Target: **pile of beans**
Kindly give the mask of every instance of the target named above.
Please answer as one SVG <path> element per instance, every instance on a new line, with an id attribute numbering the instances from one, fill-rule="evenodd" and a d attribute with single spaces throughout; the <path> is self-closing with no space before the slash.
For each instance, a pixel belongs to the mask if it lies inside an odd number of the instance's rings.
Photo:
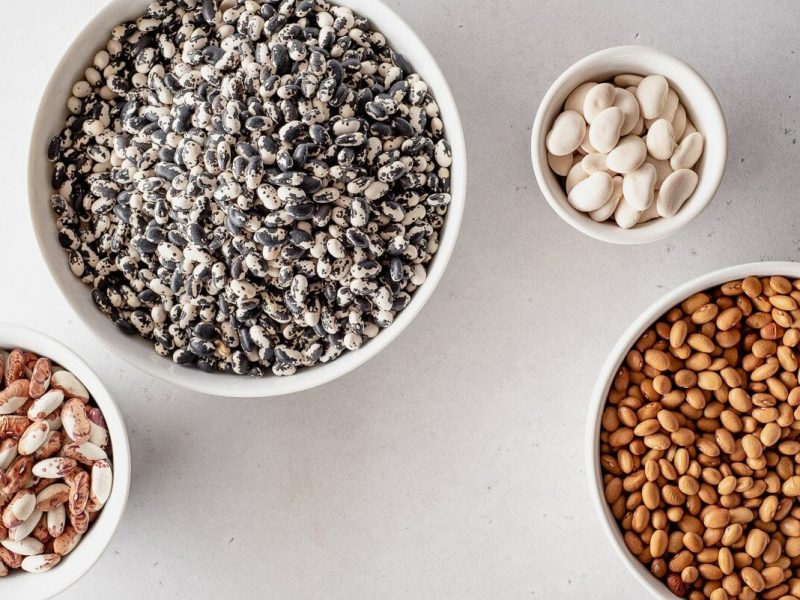
<path id="1" fill-rule="evenodd" d="M 605 83 L 586 82 L 577 87 L 567 98 L 563 111 L 556 119 L 546 139 L 549 165 L 556 174 L 562 176 L 570 205 L 599 222 L 613 219 L 619 227 L 626 229 L 657 218 L 674 216 L 693 194 L 698 182 L 698 176 L 693 169 L 703 153 L 705 137 L 694 128 L 678 95 L 663 76 L 623 74 Z"/>
<path id="2" fill-rule="evenodd" d="M 621 528 L 627 548 L 678 596 L 692 599 L 800 599 L 800 433 L 800 385 L 798 381 L 798 352 L 800 348 L 800 281 L 777 276 L 765 278 L 750 277 L 692 296 L 671 310 L 640 338 L 615 377 L 602 418 L 600 453 L 606 499 Z"/>
<path id="3" fill-rule="evenodd" d="M 32 573 L 49 571 L 77 546 L 110 497 L 113 483 L 110 439 L 102 412 L 93 402 L 89 392 L 75 375 L 53 364 L 48 358 L 17 349 L 0 352 L 0 577 L 8 575 L 10 570 L 22 569 Z"/>
<path id="4" fill-rule="evenodd" d="M 325 0 L 154 0 L 140 18 L 114 27 L 111 38 L 73 89 L 65 128 L 51 143 L 53 207 L 72 272 L 90 287 L 95 305 L 124 331 L 151 340 L 158 354 L 200 369 L 253 375 L 290 375 L 300 368 L 328 362 L 379 334 L 410 302 L 412 293 L 425 282 L 449 205 L 451 153 L 437 104 L 424 81 L 364 18 Z"/>

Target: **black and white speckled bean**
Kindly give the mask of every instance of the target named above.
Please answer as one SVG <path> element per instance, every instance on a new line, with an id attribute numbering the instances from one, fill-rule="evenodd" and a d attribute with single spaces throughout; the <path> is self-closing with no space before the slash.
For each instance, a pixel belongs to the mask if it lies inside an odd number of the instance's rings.
<path id="1" fill-rule="evenodd" d="M 73 86 L 64 130 L 45 149 L 53 164 L 51 204 L 72 273 L 92 287 L 92 300 L 123 332 L 151 339 L 157 352 L 183 365 L 243 375 L 288 375 L 357 349 L 389 325 L 410 302 L 412 291 L 424 283 L 449 203 L 452 156 L 436 101 L 407 60 L 387 46 L 384 37 L 348 8 L 330 5 L 327 0 L 252 0 L 220 6 L 219 0 L 153 0 L 140 19 L 115 27 L 106 48 L 97 53 L 83 80 Z"/>

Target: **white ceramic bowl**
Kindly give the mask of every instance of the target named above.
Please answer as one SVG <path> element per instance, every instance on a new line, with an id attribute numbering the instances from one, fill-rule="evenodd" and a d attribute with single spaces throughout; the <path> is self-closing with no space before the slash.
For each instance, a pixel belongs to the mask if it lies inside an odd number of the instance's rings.
<path id="1" fill-rule="evenodd" d="M 109 544 L 122 518 L 128 497 L 131 477 L 131 457 L 126 430 L 118 407 L 96 375 L 84 361 L 62 344 L 40 332 L 15 325 L 1 323 L 0 328 L 0 348 L 9 349 L 19 348 L 44 356 L 73 373 L 85 386 L 104 415 L 108 428 L 113 451 L 112 457 L 114 477 L 111 495 L 96 521 L 92 525 L 74 551 L 66 557 L 52 570 L 41 574 L 30 574 L 23 571 L 15 571 L 0 580 L 0 598 L 35 600 L 46 600 L 65 590 L 76 582 L 92 568 Z"/>
<path id="2" fill-rule="evenodd" d="M 431 296 L 441 279 L 455 246 L 465 204 L 467 173 L 465 141 L 457 107 L 445 78 L 434 59 L 414 31 L 379 0 L 349 0 L 341 3 L 366 17 L 384 34 L 395 49 L 406 56 L 425 80 L 440 106 L 447 136 L 452 148 L 452 200 L 441 236 L 439 249 L 429 268 L 427 280 L 415 293 L 409 306 L 399 314 L 392 325 L 358 351 L 346 353 L 331 363 L 304 370 L 291 377 L 255 379 L 235 375 L 211 374 L 178 366 L 169 359 L 158 356 L 150 344 L 141 339 L 124 335 L 93 305 L 89 289 L 71 274 L 64 251 L 59 245 L 54 217 L 49 206 L 51 164 L 47 161 L 46 150 L 49 140 L 61 130 L 66 114 L 65 104 L 74 82 L 82 79 L 84 70 L 91 62 L 97 50 L 104 46 L 113 26 L 142 14 L 149 0 L 113 0 L 87 25 L 64 55 L 46 89 L 36 118 L 29 158 L 29 190 L 31 214 L 40 249 L 56 284 L 86 326 L 96 334 L 106 347 L 130 364 L 157 378 L 197 392 L 226 397 L 265 397 L 292 393 L 322 385 L 353 370 L 386 348 L 413 320 Z"/>
<path id="3" fill-rule="evenodd" d="M 715 271 L 697 278 L 671 291 L 656 302 L 634 321 L 612 349 L 600 373 L 591 398 L 587 427 L 586 454 L 591 498 L 604 529 L 618 555 L 637 579 L 650 593 L 653 597 L 662 600 L 676 600 L 661 581 L 654 577 L 627 549 L 621 531 L 604 498 L 602 475 L 599 460 L 599 446 L 602 413 L 614 378 L 630 350 L 645 331 L 672 308 L 693 294 L 709 289 L 727 282 L 751 276 L 764 276 L 781 275 L 793 278 L 800 278 L 800 263 L 790 262 L 763 262 L 735 266 Z"/>
<path id="4" fill-rule="evenodd" d="M 605 242 L 621 244 L 638 244 L 652 242 L 668 237 L 698 216 L 713 198 L 722 180 L 727 157 L 727 131 L 722 109 L 713 91 L 694 69 L 674 56 L 646 46 L 619 46 L 600 51 L 580 60 L 565 71 L 553 84 L 544 97 L 538 110 L 532 130 L 532 162 L 538 184 L 549 204 L 563 220 L 582 233 Z M 659 74 L 665 76 L 682 101 L 690 119 L 706 139 L 703 156 L 695 168 L 699 176 L 698 187 L 675 217 L 652 220 L 625 231 L 612 222 L 597 223 L 587 215 L 576 210 L 569 204 L 562 183 L 548 166 L 545 139 L 556 117 L 562 112 L 564 103 L 569 94 L 581 84 L 590 81 L 603 82 L 623 73 L 643 75 Z"/>

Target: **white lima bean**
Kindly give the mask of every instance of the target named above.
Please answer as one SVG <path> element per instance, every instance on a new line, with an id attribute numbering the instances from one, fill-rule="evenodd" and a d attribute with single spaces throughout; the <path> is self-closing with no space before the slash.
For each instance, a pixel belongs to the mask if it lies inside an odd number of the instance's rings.
<path id="1" fill-rule="evenodd" d="M 615 97 L 615 87 L 607 82 L 593 86 L 587 93 L 584 101 L 583 110 L 583 115 L 587 123 L 592 124 L 597 116 L 605 110 L 613 106 Z"/>
<path id="2" fill-rule="evenodd" d="M 588 81 L 579 85 L 569 94 L 546 139 L 547 161 L 553 173 L 561 177 L 570 205 L 597 222 L 614 221 L 618 226 L 626 229 L 663 217 L 674 216 L 693 193 L 699 181 L 694 169 L 704 152 L 705 138 L 694 126 L 680 97 L 664 76 L 623 73 L 605 82 Z"/>
<path id="3" fill-rule="evenodd" d="M 588 154 L 582 159 L 581 164 L 582 168 L 590 175 L 597 172 L 604 172 L 608 170 L 607 161 L 608 155 L 603 153 L 591 153 L 593 154 Z"/>
<path id="4" fill-rule="evenodd" d="M 662 113 L 665 107 L 669 88 L 668 82 L 663 76 L 657 75 L 651 75 L 644 78 L 637 87 L 636 94 L 644 119 L 655 119 Z"/>
<path id="5" fill-rule="evenodd" d="M 687 122 L 687 116 L 685 108 L 682 104 L 680 104 L 672 121 L 676 141 L 682 140 Z"/>
<path id="6" fill-rule="evenodd" d="M 624 118 L 623 124 L 621 130 L 621 135 L 625 136 L 632 132 L 638 123 L 640 116 L 640 110 L 639 105 L 634 95 L 626 89 L 620 88 L 615 88 L 614 106 L 618 107 L 623 112 Z"/>
<path id="7" fill-rule="evenodd" d="M 668 160 L 658 160 L 648 155 L 644 162 L 652 164 L 656 170 L 656 178 L 655 189 L 659 191 L 663 182 L 673 171 Z"/>
<path id="8" fill-rule="evenodd" d="M 614 186 L 612 178 L 607 172 L 596 172 L 583 181 L 582 181 L 573 188 L 568 197 L 569 203 L 577 210 L 584 212 L 590 212 L 598 209 L 608 202 L 612 195 Z"/>
<path id="9" fill-rule="evenodd" d="M 629 205 L 623 197 L 619 203 L 615 211 L 614 216 L 617 225 L 623 229 L 629 229 L 638 224 L 642 211 L 635 209 Z"/>
<path id="10" fill-rule="evenodd" d="M 682 140 L 670 159 L 670 165 L 673 170 L 677 171 L 681 169 L 692 169 L 702 154 L 704 147 L 704 140 L 703 135 L 695 131 L 691 134 Z"/>
<path id="11" fill-rule="evenodd" d="M 623 178 L 620 176 L 614 176 L 612 179 L 613 185 L 613 189 L 611 197 L 608 202 L 601 207 L 589 213 L 590 217 L 597 222 L 603 222 L 612 217 L 622 197 L 622 190 Z"/>
<path id="12" fill-rule="evenodd" d="M 656 169 L 651 163 L 644 163 L 640 168 L 635 171 L 624 176 L 623 185 L 623 195 L 627 203 L 636 210 L 643 211 L 649 208 L 653 202 L 656 177 Z"/>
<path id="13" fill-rule="evenodd" d="M 693 133 L 697 131 L 692 122 L 688 120 L 687 116 L 687 122 L 684 129 L 682 137 L 677 141 L 681 141 Z"/>
<path id="14" fill-rule="evenodd" d="M 562 177 L 567 175 L 572 167 L 573 163 L 573 157 L 572 153 L 561 156 L 558 156 L 548 152 L 548 164 L 553 171 L 553 172 Z"/>
<path id="15" fill-rule="evenodd" d="M 642 76 L 633 74 L 621 74 L 614 77 L 613 81 L 615 85 L 624 88 L 631 87 L 635 87 L 639 85 L 643 78 Z"/>
<path id="16" fill-rule="evenodd" d="M 578 152 L 584 155 L 593 153 L 597 152 L 592 146 L 589 139 L 589 127 L 587 127 L 584 138 L 581 144 L 578 149 Z"/>
<path id="17" fill-rule="evenodd" d="M 557 117 L 550 132 L 547 137 L 546 143 L 548 151 L 557 156 L 562 156 L 572 154 L 580 145 L 584 138 L 586 131 L 586 124 L 582 116 L 578 113 L 574 111 L 565 111 Z"/>
<path id="18" fill-rule="evenodd" d="M 620 138 L 621 129 L 624 121 L 624 116 L 620 108 L 616 107 L 609 107 L 596 116 L 589 129 L 589 141 L 592 147 L 601 153 L 607 153 L 615 148 Z"/>
<path id="19" fill-rule="evenodd" d="M 633 129 L 630 133 L 632 135 L 640 136 L 645 133 L 644 119 L 640 116 L 636 124 Z"/>
<path id="20" fill-rule="evenodd" d="M 645 123 L 648 128 L 652 127 L 653 122 L 657 119 L 665 119 L 672 122 L 674 118 L 680 103 L 679 97 L 675 91 L 669 88 L 668 91 L 663 109 L 654 119 L 646 119 Z"/>
<path id="21" fill-rule="evenodd" d="M 575 163 L 566 178 L 566 188 L 567 194 L 571 193 L 572 189 L 581 182 L 588 178 L 589 174 L 583 169 L 581 160 Z"/>
<path id="22" fill-rule="evenodd" d="M 664 119 L 655 120 L 648 132 L 646 143 L 649 154 L 654 158 L 660 160 L 669 160 L 673 153 L 675 147 L 674 130 L 671 121 Z"/>
<path id="23" fill-rule="evenodd" d="M 565 110 L 571 110 L 583 114 L 583 109 L 586 96 L 591 89 L 598 84 L 594 82 L 586 82 L 577 87 L 567 98 L 564 105 Z"/>
<path id="24" fill-rule="evenodd" d="M 617 173 L 623 174 L 630 173 L 637 170 L 644 162 L 647 156 L 647 148 L 645 143 L 639 136 L 633 135 L 628 135 L 621 139 L 616 148 L 609 153 L 606 161 L 608 169 Z"/>
<path id="25" fill-rule="evenodd" d="M 658 191 L 654 194 L 656 198 L 649 208 L 642 213 L 639 220 L 638 224 L 642 224 L 659 218 L 660 216 L 657 210 L 657 205 Z"/>
<path id="26" fill-rule="evenodd" d="M 672 173 L 662 184 L 658 199 L 658 212 L 661 217 L 671 217 L 675 215 L 682 206 L 691 196 L 696 188 L 698 181 L 698 177 L 696 173 L 689 169 L 681 169 Z"/>

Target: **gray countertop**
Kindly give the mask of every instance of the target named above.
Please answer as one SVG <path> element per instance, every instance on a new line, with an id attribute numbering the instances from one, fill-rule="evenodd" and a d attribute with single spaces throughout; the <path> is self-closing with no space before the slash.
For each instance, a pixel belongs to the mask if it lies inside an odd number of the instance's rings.
<path id="1" fill-rule="evenodd" d="M 52 69 L 76 32 L 103 4 L 103 0 L 8 2 L 0 29 L 0 78 L 4 83 L 0 168 L 5 188 L 0 217 L 1 320 L 32 324 L 67 342 L 91 362 L 122 404 L 132 442 L 134 477 L 128 512 L 110 547 L 93 571 L 62 598 L 268 598 L 272 599 L 437 598 L 482 599 L 562 598 L 635 599 L 645 595 L 611 550 L 588 498 L 583 443 L 588 396 L 605 355 L 631 319 L 668 289 L 714 268 L 762 259 L 795 259 L 800 255 L 798 109 L 800 101 L 799 5 L 791 0 L 769 2 L 449 0 L 388 0 L 428 44 L 449 80 L 462 115 L 469 150 L 470 176 L 467 212 L 456 253 L 436 294 L 411 327 L 387 350 L 351 375 L 315 391 L 279 399 L 237 402 L 199 396 L 153 381 L 108 355 L 72 313 L 45 272 L 30 228 L 25 185 L 25 157 L 35 106 Z M 573 231 L 550 210 L 535 185 L 529 158 L 530 125 L 539 102 L 550 83 L 571 63 L 596 49 L 630 43 L 653 45 L 687 60 L 705 76 L 722 101 L 730 131 L 729 169 L 717 197 L 704 214 L 676 236 L 664 242 L 632 248 L 603 245 Z"/>

